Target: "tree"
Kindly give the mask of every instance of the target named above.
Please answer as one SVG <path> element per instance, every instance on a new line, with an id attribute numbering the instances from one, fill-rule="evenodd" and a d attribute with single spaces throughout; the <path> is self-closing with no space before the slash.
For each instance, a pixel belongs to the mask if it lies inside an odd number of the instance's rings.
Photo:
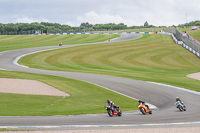
<path id="1" fill-rule="evenodd" d="M 3 32 L 4 30 L 4 25 L 0 23 L 0 32 Z"/>
<path id="2" fill-rule="evenodd" d="M 18 30 L 18 33 L 23 32 L 31 31 L 31 25 L 27 23 L 18 23 L 16 24 L 18 28 L 17 32 Z"/>
<path id="3" fill-rule="evenodd" d="M 16 32 L 18 29 L 17 25 L 16 25 L 12 23 L 8 23 L 10 24 L 6 24 L 4 27 L 4 30 L 8 32 Z"/>
<path id="4" fill-rule="evenodd" d="M 80 27 L 88 28 L 93 27 L 93 25 L 88 23 L 88 22 L 84 23 L 81 23 Z"/>
<path id="5" fill-rule="evenodd" d="M 144 27 L 147 27 L 148 26 L 148 22 L 147 21 L 144 23 Z"/>

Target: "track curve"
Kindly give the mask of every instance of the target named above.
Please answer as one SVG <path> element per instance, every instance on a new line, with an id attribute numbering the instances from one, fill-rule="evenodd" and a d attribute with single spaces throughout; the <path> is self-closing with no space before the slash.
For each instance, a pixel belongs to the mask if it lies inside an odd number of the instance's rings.
<path id="1" fill-rule="evenodd" d="M 199 110 L 200 106 L 199 102 L 200 100 L 200 96 L 197 94 L 191 93 L 178 89 L 169 86 L 165 86 L 148 82 L 118 77 L 109 76 L 103 75 L 80 73 L 70 72 L 63 72 L 37 69 L 18 66 L 13 64 L 13 60 L 22 55 L 37 51 L 61 48 L 57 46 L 52 46 L 50 47 L 44 47 L 24 49 L 14 50 L 10 51 L 0 52 L 0 68 L 9 70 L 14 71 L 18 71 L 44 74 L 53 75 L 76 79 L 85 81 L 99 85 L 110 89 L 134 98 L 142 99 L 158 107 L 159 111 L 153 113 L 153 115 L 147 115 L 145 116 L 138 112 L 129 113 L 125 114 L 121 117 L 115 117 L 111 118 L 106 115 L 92 115 L 70 116 L 44 116 L 10 117 L 0 117 L 0 126 L 45 126 L 68 125 L 108 125 L 139 124 L 164 123 L 192 122 L 200 121 L 200 112 Z M 176 109 L 174 105 L 176 95 L 177 96 L 181 97 L 187 107 L 187 112 L 180 112 Z M 137 38 L 141 36 L 137 34 L 127 34 L 117 39 L 113 40 L 113 42 L 129 40 Z M 77 44 L 75 45 L 67 45 L 62 47 L 68 47 L 84 45 L 89 45 L 87 44 Z M 148 97 L 145 96 L 148 95 Z"/>

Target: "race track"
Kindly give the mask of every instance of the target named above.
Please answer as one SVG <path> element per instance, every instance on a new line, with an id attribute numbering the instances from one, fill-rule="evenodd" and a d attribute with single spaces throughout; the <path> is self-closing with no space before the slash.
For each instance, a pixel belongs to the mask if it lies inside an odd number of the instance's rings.
<path id="1" fill-rule="evenodd" d="M 172 123 L 183 123 L 200 122 L 200 110 L 199 112 L 200 105 L 199 103 L 200 99 L 199 95 L 171 87 L 172 86 L 165 86 L 158 84 L 130 79 L 117 77 L 83 73 L 65 72 L 42 70 L 24 67 L 13 64 L 13 61 L 18 57 L 22 55 L 37 51 L 51 49 L 62 48 L 58 46 L 51 46 L 49 47 L 44 47 L 24 49 L 0 52 L 0 69 L 5 69 L 13 71 L 18 71 L 44 74 L 53 75 L 76 79 L 86 81 L 115 91 L 136 99 L 142 99 L 154 105 L 160 109 L 157 111 L 153 111 L 153 115 L 143 115 L 138 111 L 127 113 L 123 113 L 122 117 L 114 117 L 110 118 L 107 114 L 95 115 L 68 116 L 44 116 L 10 117 L 0 117 L 0 126 L 28 126 L 31 128 L 30 126 L 58 126 L 69 127 L 73 125 L 84 125 L 87 127 L 94 125 L 130 125 L 144 124 L 163 123 L 167 124 Z M 174 104 L 176 96 L 179 96 L 184 102 L 187 108 L 187 112 L 180 112 L 176 109 Z M 140 34 L 124 34 L 120 38 L 110 41 L 112 42 L 123 41 L 137 38 L 141 36 Z M 67 45 L 61 47 L 69 47 L 81 45 L 87 45 L 85 44 L 75 44 L 73 45 Z M 23 128 L 28 128 L 26 127 L 20 127 Z"/>

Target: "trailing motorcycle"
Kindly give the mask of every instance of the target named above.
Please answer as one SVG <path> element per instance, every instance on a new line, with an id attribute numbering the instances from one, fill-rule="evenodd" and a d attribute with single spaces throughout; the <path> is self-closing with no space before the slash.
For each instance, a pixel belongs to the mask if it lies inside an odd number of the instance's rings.
<path id="1" fill-rule="evenodd" d="M 116 108 L 109 106 L 106 107 L 107 112 L 110 117 L 115 116 L 121 116 L 122 114 L 122 113 L 119 107 Z"/>
<path id="2" fill-rule="evenodd" d="M 148 105 L 145 105 L 145 102 L 139 101 L 138 108 L 142 113 L 144 115 L 148 114 L 146 113 L 152 114 L 152 112 L 150 108 L 149 109 Z"/>
<path id="3" fill-rule="evenodd" d="M 184 102 L 178 101 L 175 103 L 175 105 L 182 113 L 182 111 L 186 111 L 186 106 L 182 103 Z"/>

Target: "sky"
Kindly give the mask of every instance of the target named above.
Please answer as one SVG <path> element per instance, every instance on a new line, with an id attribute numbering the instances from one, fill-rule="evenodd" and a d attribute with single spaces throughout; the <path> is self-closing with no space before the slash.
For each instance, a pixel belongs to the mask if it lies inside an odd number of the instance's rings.
<path id="1" fill-rule="evenodd" d="M 162 26 L 168 26 L 182 24 L 186 23 L 191 21 L 200 20 L 200 0 L 0 0 L 0 23 L 6 24 L 9 23 L 21 23 L 44 22 L 57 23 L 64 24 L 72 26 L 79 26 L 83 22 L 89 22 L 90 24 L 94 24 L 117 23 L 115 24 L 123 23 L 129 26 L 139 26 L 143 25 L 147 21 L 149 25 Z"/>

